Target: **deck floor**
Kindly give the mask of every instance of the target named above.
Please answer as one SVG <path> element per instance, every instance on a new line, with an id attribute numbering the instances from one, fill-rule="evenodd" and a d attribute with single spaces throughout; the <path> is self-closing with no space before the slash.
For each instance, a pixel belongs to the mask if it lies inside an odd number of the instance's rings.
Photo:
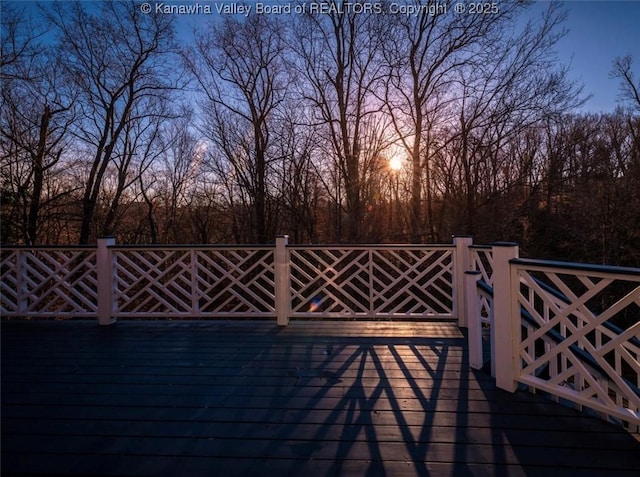
<path id="1" fill-rule="evenodd" d="M 123 322 L 104 328 L 92 322 L 3 322 L 1 331 L 2 344 L 2 475 L 157 476 L 528 476 L 540 475 L 593 476 L 640 475 L 640 442 L 622 429 L 525 392 L 509 393 L 497 390 L 491 377 L 469 369 L 464 337 L 453 323 L 295 322 L 283 329 L 270 322 L 236 321 L 173 322 L 169 321 Z"/>

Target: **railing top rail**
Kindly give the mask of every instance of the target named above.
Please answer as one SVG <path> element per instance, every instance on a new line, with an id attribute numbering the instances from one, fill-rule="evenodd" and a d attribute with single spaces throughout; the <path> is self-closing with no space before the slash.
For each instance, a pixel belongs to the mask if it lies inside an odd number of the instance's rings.
<path id="1" fill-rule="evenodd" d="M 275 248 L 275 244 L 114 244 L 107 247 L 112 250 L 227 250 L 271 250 Z M 399 243 L 397 244 L 288 244 L 287 248 L 295 250 L 313 249 L 371 250 L 395 250 L 399 249 L 408 250 L 454 250 L 456 246 L 449 244 L 405 244 Z M 7 245 L 0 246 L 0 250 L 10 251 L 15 250 L 97 250 L 97 245 Z"/>
<path id="2" fill-rule="evenodd" d="M 494 291 L 492 286 L 484 281 L 484 280 L 481 279 L 477 281 L 477 288 L 490 296 L 493 296 Z"/>
<path id="3" fill-rule="evenodd" d="M 472 249 L 491 250 L 493 246 L 489 245 L 477 244 L 473 244 L 468 247 Z"/>
<path id="4" fill-rule="evenodd" d="M 397 244 L 288 244 L 286 248 L 293 249 L 343 249 L 358 250 L 381 249 L 407 249 L 416 250 L 431 249 L 454 250 L 456 246 L 449 244 L 404 244 L 401 243 Z"/>
<path id="5" fill-rule="evenodd" d="M 603 274 L 611 274 L 631 276 L 636 277 L 640 277 L 640 268 L 612 266 L 559 261 L 532 259 L 517 258 L 510 260 L 510 263 L 521 267 L 541 269 L 549 269 L 549 268 L 583 272 L 593 272 Z"/>
<path id="6" fill-rule="evenodd" d="M 129 244 L 115 244 L 107 247 L 112 250 L 237 250 L 241 249 L 248 250 L 272 250 L 275 248 L 275 244 L 236 245 L 220 244 L 143 244 L 139 245 Z"/>
<path id="7" fill-rule="evenodd" d="M 0 251 L 25 250 L 96 250 L 98 245 L 92 244 L 88 245 L 4 245 L 0 246 Z"/>

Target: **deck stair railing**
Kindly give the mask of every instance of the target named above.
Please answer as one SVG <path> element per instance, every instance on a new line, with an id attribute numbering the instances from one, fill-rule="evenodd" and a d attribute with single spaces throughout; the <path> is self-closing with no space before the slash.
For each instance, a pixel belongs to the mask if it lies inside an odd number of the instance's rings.
<path id="1" fill-rule="evenodd" d="M 485 365 L 485 357 L 488 353 L 485 348 L 485 335 L 489 334 L 489 351 L 495 347 L 495 335 L 492 328 L 493 318 L 493 250 L 491 246 L 483 245 L 470 245 L 471 259 L 470 270 L 465 271 L 465 282 L 464 286 L 467 302 L 466 307 L 470 310 L 469 314 L 473 316 L 469 325 L 468 332 L 470 347 L 470 363 L 474 368 L 479 369 Z M 490 359 L 491 373 L 495 377 L 495 361 Z"/>
<path id="2" fill-rule="evenodd" d="M 544 392 L 553 398 L 617 423 L 636 433 L 640 431 L 640 269 L 598 266 L 563 262 L 519 259 L 517 246 L 510 244 L 496 244 L 491 250 L 492 276 L 479 268 L 478 253 L 472 262 L 478 269 L 466 273 L 466 289 L 469 331 L 470 362 L 475 369 L 484 365 L 481 333 L 488 320 L 491 332 L 491 365 L 498 387 L 511 391 L 523 385 L 534 391 Z"/>

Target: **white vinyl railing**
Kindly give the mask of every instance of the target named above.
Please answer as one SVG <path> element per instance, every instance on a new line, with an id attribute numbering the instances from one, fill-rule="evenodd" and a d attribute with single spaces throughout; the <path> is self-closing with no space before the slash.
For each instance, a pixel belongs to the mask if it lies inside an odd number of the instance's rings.
<path id="1" fill-rule="evenodd" d="M 491 246 L 477 245 L 471 246 L 471 268 L 478 276 L 473 278 L 477 281 L 477 292 L 479 301 L 479 309 L 481 322 L 486 326 L 491 326 L 493 312 L 492 305 L 493 297 L 492 293 L 493 287 L 493 250 Z"/>
<path id="2" fill-rule="evenodd" d="M 483 365 L 481 331 L 485 318 L 481 311 L 487 302 L 490 310 L 492 372 L 499 387 L 513 392 L 521 383 L 533 391 L 538 390 L 548 393 L 554 399 L 572 403 L 580 409 L 587 409 L 608 420 L 618 422 L 632 432 L 640 431 L 640 269 L 596 266 L 573 263 L 518 259 L 517 245 L 498 244 L 491 249 L 493 268 L 493 283 L 488 288 L 484 280 L 485 274 L 481 270 L 467 272 L 466 290 L 469 330 L 470 360 L 472 366 L 477 369 Z"/>
<path id="3" fill-rule="evenodd" d="M 408 318 L 421 317 L 454 318 L 454 246 L 397 246 L 309 247 L 291 246 L 291 317 L 310 317 L 315 316 L 345 318 L 354 316 Z"/>
<path id="4" fill-rule="evenodd" d="M 569 264 L 545 264 L 541 262 L 520 260 L 513 263 L 512 267 L 520 286 L 516 298 L 522 312 L 519 357 L 518 381 L 599 412 L 611 418 L 625 422 L 637 432 L 640 425 L 640 272 L 621 269 L 587 268 Z"/>
<path id="5" fill-rule="evenodd" d="M 482 245 L 470 245 L 471 255 L 471 264 L 472 270 L 478 271 L 480 275 L 479 279 L 486 283 L 488 286 L 493 287 L 493 250 L 492 246 Z"/>
<path id="6" fill-rule="evenodd" d="M 240 317 L 274 317 L 275 276 L 273 247 L 236 247 L 158 246 L 149 247 L 115 246 L 111 248 L 113 267 L 113 298 L 114 304 L 111 315 L 115 318 L 156 317 L 193 318 Z"/>
<path id="7" fill-rule="evenodd" d="M 287 325 L 289 318 L 405 318 L 454 319 L 462 315 L 463 299 L 456 281 L 466 266 L 470 238 L 456 238 L 453 245 L 307 246 L 289 245 L 285 236 L 277 238 L 275 246 L 134 245 L 117 245 L 113 238 L 99 239 L 97 247 L 10 247 L 2 249 L 1 270 L 1 314 L 6 317 L 96 317 L 101 324 L 110 324 L 121 318 L 277 318 L 279 324 Z"/>
<path id="8" fill-rule="evenodd" d="M 465 289 L 467 313 L 470 317 L 468 328 L 468 337 L 470 345 L 470 364 L 476 369 L 482 368 L 485 363 L 484 355 L 485 355 L 484 331 L 489 330 L 490 343 L 489 350 L 494 349 L 495 345 L 494 339 L 495 335 L 492 328 L 493 320 L 493 250 L 492 246 L 472 245 L 470 249 L 471 255 L 471 269 L 465 272 Z M 491 359 L 491 374 L 495 377 L 495 361 Z"/>
<path id="9" fill-rule="evenodd" d="M 95 247 L 49 247 L 43 248 L 3 248 L 0 268 L 1 312 L 3 316 L 25 316 L 58 317 L 62 315 L 69 317 L 85 317 L 96 316 L 98 297 L 97 252 Z"/>

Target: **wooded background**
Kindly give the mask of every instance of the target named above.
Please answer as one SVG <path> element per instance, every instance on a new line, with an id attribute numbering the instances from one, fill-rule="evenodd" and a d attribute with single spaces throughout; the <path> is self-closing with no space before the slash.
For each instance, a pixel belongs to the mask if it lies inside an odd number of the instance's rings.
<path id="1" fill-rule="evenodd" d="M 620 105 L 615 112 L 596 114 L 577 113 L 587 95 L 554 53 L 567 14 L 554 2 L 542 16 L 525 21 L 528 2 L 500 2 L 498 11 L 482 15 L 387 15 L 338 7 L 325 14 L 227 16 L 199 22 L 195 31 L 187 33 L 175 15 L 143 14 L 137 2 L 117 2 L 48 4 L 26 12 L 19 3 L 3 2 L 0 131 L 2 242 L 17 244 L 92 244 L 98 236 L 115 235 L 120 243 L 269 243 L 278 234 L 289 234 L 291 243 L 449 242 L 452 235 L 472 234 L 477 243 L 505 240 L 520 242 L 522 255 L 640 267 L 640 85 L 632 74 L 632 57 L 612 58 L 611 75 L 620 86 Z"/>

